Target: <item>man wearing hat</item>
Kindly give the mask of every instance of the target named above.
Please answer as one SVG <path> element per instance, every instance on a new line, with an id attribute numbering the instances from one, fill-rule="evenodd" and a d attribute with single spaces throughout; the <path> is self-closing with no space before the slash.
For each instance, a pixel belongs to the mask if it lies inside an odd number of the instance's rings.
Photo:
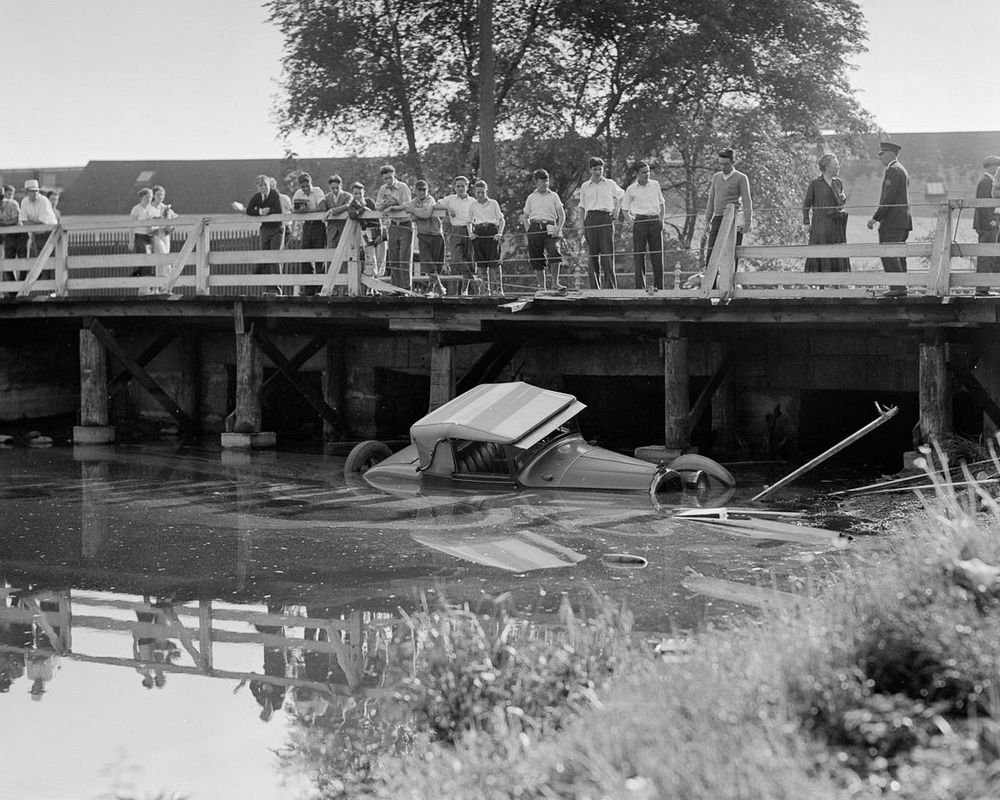
<path id="1" fill-rule="evenodd" d="M 20 211 L 20 221 L 22 225 L 57 225 L 58 221 L 49 199 L 40 193 L 40 186 L 37 180 L 31 179 L 24 182 L 25 197 L 21 200 Z M 48 238 L 48 232 L 36 232 L 31 235 L 32 240 L 31 255 L 37 255 Z"/>
<path id="2" fill-rule="evenodd" d="M 879 146 L 878 158 L 885 167 L 879 204 L 877 209 L 867 224 L 869 230 L 873 229 L 877 222 L 879 226 L 878 235 L 880 243 L 901 243 L 906 241 L 912 226 L 908 197 L 909 175 L 897 159 L 901 148 L 898 144 L 883 141 Z M 885 272 L 906 272 L 906 257 L 882 257 L 881 261 Z M 905 285 L 890 286 L 884 297 L 905 297 L 907 292 Z"/>
<path id="3" fill-rule="evenodd" d="M 974 214 L 973 226 L 978 235 L 978 242 L 982 244 L 996 244 L 998 240 L 998 218 L 995 207 L 976 207 Z M 984 172 L 977 185 L 976 192 L 976 199 L 990 199 L 994 178 L 1000 165 L 1000 156 L 992 155 L 985 158 L 983 162 Z M 978 256 L 976 262 L 976 273 L 993 273 L 1000 272 L 1000 258 L 993 256 Z M 982 296 L 989 296 L 989 291 L 988 287 L 981 287 L 976 289 L 976 294 Z"/>

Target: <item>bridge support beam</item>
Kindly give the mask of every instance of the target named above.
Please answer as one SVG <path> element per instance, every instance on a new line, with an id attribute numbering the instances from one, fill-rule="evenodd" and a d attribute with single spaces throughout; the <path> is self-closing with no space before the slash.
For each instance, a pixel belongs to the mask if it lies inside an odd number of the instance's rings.
<path id="1" fill-rule="evenodd" d="M 433 332 L 430 335 L 430 387 L 428 412 L 432 411 L 454 398 L 455 379 L 454 374 L 454 345 L 444 345 L 440 334 Z"/>
<path id="2" fill-rule="evenodd" d="M 952 432 L 952 399 L 950 375 L 947 368 L 946 349 L 947 345 L 942 332 L 937 331 L 928 335 L 927 341 L 921 342 L 919 349 L 919 420 L 922 442 L 927 443 L 941 439 Z"/>
<path id="3" fill-rule="evenodd" d="M 101 341 L 89 327 L 85 327 L 80 331 L 79 342 L 81 406 L 79 425 L 74 426 L 73 433 L 74 444 L 105 444 L 115 441 L 115 428 L 109 424 L 107 375 L 107 356 L 105 348 Z"/>

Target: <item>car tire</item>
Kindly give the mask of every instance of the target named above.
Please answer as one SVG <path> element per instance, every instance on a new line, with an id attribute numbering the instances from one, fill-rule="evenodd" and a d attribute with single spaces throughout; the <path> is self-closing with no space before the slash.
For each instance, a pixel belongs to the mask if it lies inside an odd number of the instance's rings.
<path id="1" fill-rule="evenodd" d="M 728 487 L 736 486 L 736 480 L 730 471 L 717 462 L 705 456 L 693 453 L 680 455 L 668 464 L 669 468 L 678 472 L 690 472 L 701 471 Z"/>
<path id="2" fill-rule="evenodd" d="M 344 468 L 344 474 L 362 474 L 372 467 L 391 455 L 391 449 L 384 443 L 377 440 L 365 440 L 354 446 L 346 457 Z"/>

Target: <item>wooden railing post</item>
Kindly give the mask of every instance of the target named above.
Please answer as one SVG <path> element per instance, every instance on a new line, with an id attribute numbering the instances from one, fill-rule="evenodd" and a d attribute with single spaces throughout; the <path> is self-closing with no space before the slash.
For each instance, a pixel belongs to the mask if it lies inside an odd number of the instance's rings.
<path id="1" fill-rule="evenodd" d="M 60 226 L 52 235 L 57 238 L 55 249 L 54 275 L 55 279 L 55 295 L 60 298 L 68 295 L 68 272 L 69 232 Z"/>
<path id="2" fill-rule="evenodd" d="M 196 281 L 195 292 L 199 295 L 206 295 L 210 294 L 209 278 L 210 274 L 210 265 L 209 261 L 210 251 L 210 229 L 208 219 L 203 219 L 193 235 L 197 235 Z"/>
<path id="3" fill-rule="evenodd" d="M 943 297 L 948 296 L 950 289 L 950 277 L 951 243 L 953 236 L 953 226 L 950 203 L 946 202 L 939 205 L 936 226 L 928 272 L 927 294 L 932 296 Z"/>

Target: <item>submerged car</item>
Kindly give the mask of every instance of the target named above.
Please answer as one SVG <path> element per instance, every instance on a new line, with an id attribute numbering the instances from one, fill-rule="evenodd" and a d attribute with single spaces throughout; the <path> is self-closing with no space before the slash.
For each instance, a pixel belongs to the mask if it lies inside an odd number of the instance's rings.
<path id="1" fill-rule="evenodd" d="M 431 412 L 410 427 L 411 444 L 393 455 L 384 443 L 371 440 L 356 445 L 345 462 L 345 472 L 360 472 L 370 486 L 392 492 L 419 491 L 435 484 L 452 486 L 578 490 L 642 492 L 653 496 L 690 487 L 707 487 L 713 482 L 729 487 L 736 484 L 731 474 L 718 463 L 697 454 L 681 455 L 668 464 L 655 464 L 596 446 L 582 438 L 574 418 L 587 407 L 572 395 L 536 387 L 523 382 L 481 384 Z"/>

